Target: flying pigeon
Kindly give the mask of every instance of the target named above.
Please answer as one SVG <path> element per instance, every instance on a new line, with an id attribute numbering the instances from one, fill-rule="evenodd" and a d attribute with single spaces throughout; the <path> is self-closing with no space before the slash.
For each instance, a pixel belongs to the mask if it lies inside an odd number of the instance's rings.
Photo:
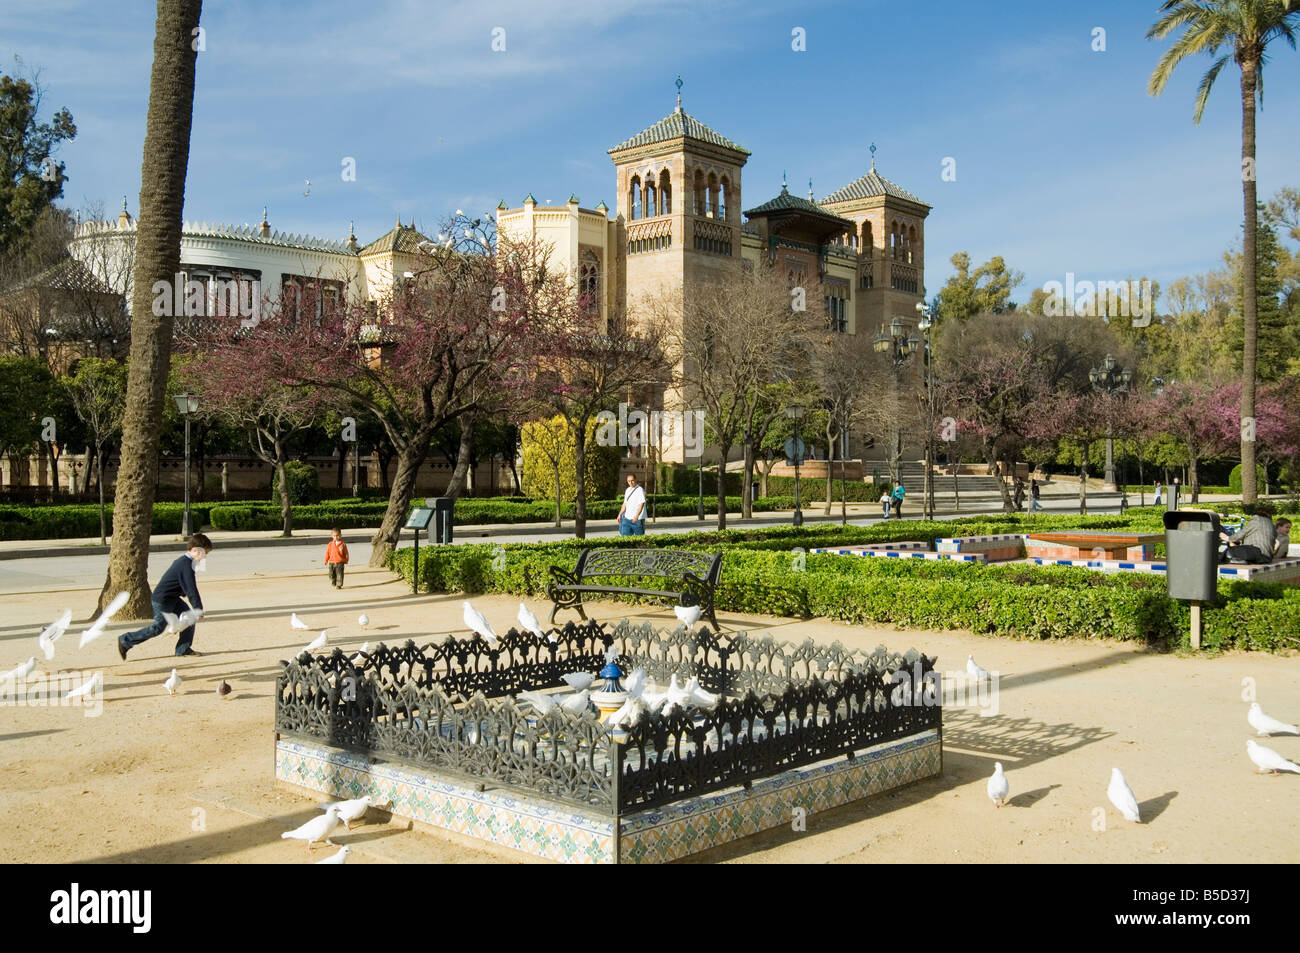
<path id="1" fill-rule="evenodd" d="M 339 820 L 345 823 L 349 831 L 351 822 L 355 821 L 364 817 L 369 807 L 373 805 L 375 799 L 370 795 L 366 795 L 360 798 L 339 802 L 334 802 L 332 806 L 337 809 Z M 331 804 L 322 804 L 319 809 L 326 811 Z"/>
<path id="2" fill-rule="evenodd" d="M 553 711 L 557 704 L 555 696 L 548 693 L 529 691 L 519 693 L 518 698 L 531 704 L 538 714 L 544 716 Z"/>
<path id="3" fill-rule="evenodd" d="M 1246 741 L 1249 756 L 1259 769 L 1256 773 L 1271 773 L 1275 775 L 1279 772 L 1290 772 L 1300 774 L 1300 766 L 1288 760 L 1273 749 L 1260 745 L 1252 739 Z"/>
<path id="4" fill-rule="evenodd" d="M 647 682 L 647 674 L 645 668 L 641 667 L 634 670 L 626 676 L 622 683 L 625 691 L 631 696 L 636 697 L 640 697 L 645 690 Z"/>
<path id="5" fill-rule="evenodd" d="M 328 643 L 327 634 L 328 630 L 323 630 L 315 640 L 306 647 L 306 651 L 311 652 L 322 648 Z"/>
<path id="6" fill-rule="evenodd" d="M 167 623 L 166 633 L 179 633 L 195 624 L 202 615 L 202 610 L 190 608 L 183 611 L 179 616 L 163 611 L 163 616 Z"/>
<path id="7" fill-rule="evenodd" d="M 581 690 L 569 696 L 560 703 L 560 707 L 574 714 L 581 714 L 587 710 L 589 703 L 589 692 L 585 690 Z"/>
<path id="8" fill-rule="evenodd" d="M 315 842 L 322 841 L 335 847 L 329 837 L 340 824 L 338 804 L 327 804 L 324 816 L 314 818 L 292 831 L 280 834 L 282 839 L 300 839 L 306 842 L 308 851 L 312 850 Z"/>
<path id="9" fill-rule="evenodd" d="M 552 642 L 557 642 L 558 638 L 553 634 L 547 635 L 543 630 L 537 617 L 525 604 L 521 602 L 517 618 L 525 630 L 534 634 L 541 638 L 546 637 Z"/>
<path id="10" fill-rule="evenodd" d="M 54 642 L 62 636 L 71 622 L 72 614 L 70 609 L 65 609 L 61 615 L 41 632 L 38 638 L 38 642 L 48 661 L 54 657 Z"/>
<path id="11" fill-rule="evenodd" d="M 310 628 L 296 613 L 291 613 L 290 624 L 292 629 L 297 630 L 306 630 Z"/>
<path id="12" fill-rule="evenodd" d="M 702 613 L 701 607 L 697 606 L 674 606 L 674 611 L 677 617 L 684 627 L 689 628 L 697 623 L 701 617 Z"/>
<path id="13" fill-rule="evenodd" d="M 999 761 L 995 766 L 994 774 L 987 781 L 987 794 L 997 808 L 1001 807 L 1005 801 L 1009 792 L 1009 784 L 1003 770 L 1003 765 Z"/>
<path id="14" fill-rule="evenodd" d="M 1295 725 L 1287 724 L 1262 712 L 1260 704 L 1256 702 L 1251 704 L 1248 714 L 1248 720 L 1251 726 L 1255 728 L 1258 735 L 1283 734 L 1300 734 L 1300 728 Z"/>
<path id="15" fill-rule="evenodd" d="M 1140 822 L 1139 806 L 1133 793 L 1119 768 L 1113 768 L 1107 791 L 1108 798 L 1115 807 L 1127 820 L 1134 822 Z"/>
<path id="16" fill-rule="evenodd" d="M 358 624 L 363 628 L 368 627 L 370 621 L 368 615 L 362 613 L 358 618 Z"/>
<path id="17" fill-rule="evenodd" d="M 177 670 L 173 668 L 169 677 L 164 683 L 164 686 L 167 690 L 169 695 L 175 695 L 180 687 L 182 682 L 181 678 L 177 675 Z"/>
<path id="18" fill-rule="evenodd" d="M 226 698 L 232 693 L 232 688 L 226 680 L 222 679 L 222 680 L 216 690 L 217 693 L 220 698 Z"/>
<path id="19" fill-rule="evenodd" d="M 469 629 L 482 637 L 490 647 L 495 647 L 498 642 L 498 637 L 482 613 L 473 607 L 469 601 L 465 600 L 462 604 L 464 622 Z"/>
<path id="20" fill-rule="evenodd" d="M 968 676 L 976 679 L 979 681 L 990 679 L 990 673 L 977 664 L 973 658 L 973 654 L 969 654 L 966 667 Z"/>
<path id="21" fill-rule="evenodd" d="M 102 672 L 96 672 L 91 678 L 85 681 L 77 688 L 71 690 L 64 695 L 65 699 L 77 698 L 84 697 L 102 686 Z"/>
<path id="22" fill-rule="evenodd" d="M 30 673 L 34 670 L 36 663 L 34 655 L 26 662 L 18 666 L 14 669 L 0 676 L 0 683 L 9 682 L 16 682 L 25 680 Z"/>
<path id="23" fill-rule="evenodd" d="M 334 854 L 320 861 L 316 861 L 316 865 L 342 865 L 346 863 L 346 859 L 351 850 L 349 846 L 344 845 Z"/>
<path id="24" fill-rule="evenodd" d="M 690 697 L 690 702 L 693 706 L 711 708 L 719 701 L 718 696 L 701 688 L 697 678 L 693 677 L 686 682 L 685 690 Z"/>
<path id="25" fill-rule="evenodd" d="M 118 593 L 105 608 L 103 612 L 95 622 L 81 634 L 78 648 L 83 648 L 89 643 L 103 634 L 107 625 L 115 614 L 124 606 L 129 599 L 129 593 L 124 591 Z"/>
<path id="26" fill-rule="evenodd" d="M 584 672 L 566 674 L 562 676 L 563 680 L 575 691 L 582 691 L 589 688 L 593 683 L 596 677 L 594 674 Z"/>

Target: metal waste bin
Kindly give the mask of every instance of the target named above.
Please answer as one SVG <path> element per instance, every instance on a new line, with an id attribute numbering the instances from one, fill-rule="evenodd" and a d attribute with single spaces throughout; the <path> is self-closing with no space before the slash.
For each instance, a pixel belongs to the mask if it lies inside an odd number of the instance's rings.
<path id="1" fill-rule="evenodd" d="M 425 505 L 434 511 L 433 527 L 430 542 L 445 544 L 450 544 L 453 539 L 453 522 L 454 500 L 448 497 L 438 497 L 434 498 L 426 498 Z"/>
<path id="2" fill-rule="evenodd" d="M 1166 542 L 1167 583 L 1169 596 L 1174 599 L 1208 602 L 1213 601 L 1217 595 L 1220 534 L 1221 529 L 1219 515 L 1213 512 L 1186 510 L 1172 510 L 1163 514 Z"/>

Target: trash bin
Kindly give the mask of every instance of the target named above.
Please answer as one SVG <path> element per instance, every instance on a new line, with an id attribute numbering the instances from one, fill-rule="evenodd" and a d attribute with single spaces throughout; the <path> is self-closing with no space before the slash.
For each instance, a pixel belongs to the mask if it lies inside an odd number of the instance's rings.
<path id="1" fill-rule="evenodd" d="M 1166 542 L 1166 575 L 1169 597 L 1176 599 L 1208 602 L 1216 599 L 1218 576 L 1218 551 L 1220 543 L 1220 521 L 1218 513 L 1192 510 L 1173 510 L 1163 514 Z"/>
<path id="2" fill-rule="evenodd" d="M 454 499 L 447 497 L 426 498 L 426 506 L 434 510 L 433 529 L 431 535 L 430 542 L 434 543 L 449 544 L 453 541 L 453 525 Z"/>

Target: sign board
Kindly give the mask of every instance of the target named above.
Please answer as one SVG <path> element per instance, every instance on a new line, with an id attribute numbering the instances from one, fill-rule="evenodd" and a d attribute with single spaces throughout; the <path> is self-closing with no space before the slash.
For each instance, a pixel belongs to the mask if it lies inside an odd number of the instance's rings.
<path id="1" fill-rule="evenodd" d="M 402 528 L 406 529 L 426 530 L 432 518 L 434 510 L 430 508 L 418 507 L 411 511 L 406 522 Z"/>
<path id="2" fill-rule="evenodd" d="M 792 437 L 785 442 L 784 449 L 787 460 L 787 464 L 792 466 L 797 464 L 801 465 L 804 460 L 804 455 L 806 451 L 806 446 L 802 440 Z"/>

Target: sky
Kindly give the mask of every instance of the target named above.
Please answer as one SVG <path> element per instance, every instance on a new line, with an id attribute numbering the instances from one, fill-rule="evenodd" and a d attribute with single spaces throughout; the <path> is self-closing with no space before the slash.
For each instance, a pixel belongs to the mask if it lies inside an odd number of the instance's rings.
<path id="1" fill-rule="evenodd" d="M 926 291 L 932 298 L 951 274 L 950 256 L 965 250 L 977 264 L 999 254 L 1026 278 L 1012 296 L 1022 302 L 1047 281 L 1152 278 L 1161 284 L 1221 266 L 1223 253 L 1241 240 L 1239 73 L 1231 65 L 1220 76 L 1201 125 L 1192 122 L 1196 86 L 1211 60 L 1203 55 L 1183 63 L 1160 98 L 1145 92 L 1151 70 L 1170 41 L 1146 40 L 1160 0 L 1100 0 L 1082 5 L 1036 0 L 863 0 L 792 3 L 769 0 L 503 0 L 373 0 L 363 5 L 332 0 L 210 0 L 204 7 L 184 216 L 187 221 L 256 224 L 265 205 L 273 229 L 343 240 L 351 221 L 362 244 L 390 229 L 398 217 L 431 233 L 457 209 L 476 212 L 521 204 L 525 193 L 560 206 L 574 192 L 585 207 L 616 204 L 608 149 L 672 112 L 680 73 L 684 110 L 753 153 L 743 171 L 743 205 L 752 208 L 779 193 L 784 173 L 794 194 L 824 196 L 868 171 L 873 142 L 878 172 L 934 206 L 926 224 Z M 0 10 L 0 70 L 40 74 L 45 116 L 66 105 L 80 130 L 58 153 L 70 176 L 61 205 L 118 210 L 123 198 L 136 215 L 152 48 L 154 5 L 140 0 L 7 0 Z M 1265 71 L 1266 102 L 1258 117 L 1258 181 L 1261 200 L 1300 182 L 1300 54 L 1278 44 Z M 355 160 L 355 182 L 341 175 L 348 158 Z"/>

